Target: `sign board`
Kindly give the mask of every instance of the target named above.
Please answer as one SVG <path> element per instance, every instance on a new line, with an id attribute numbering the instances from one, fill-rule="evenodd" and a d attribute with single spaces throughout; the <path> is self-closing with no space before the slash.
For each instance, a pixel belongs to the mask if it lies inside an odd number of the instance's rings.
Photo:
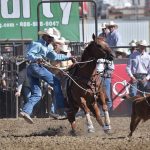
<path id="1" fill-rule="evenodd" d="M 130 80 L 130 78 L 127 73 L 126 70 L 126 64 L 115 64 L 115 68 L 114 72 L 112 76 L 112 93 L 113 107 L 113 111 L 112 113 L 118 116 L 119 115 L 130 115 L 131 111 L 131 105 L 133 103 L 127 100 L 122 99 L 123 96 L 130 93 L 129 92 L 130 85 L 128 84 Z"/>
<path id="2" fill-rule="evenodd" d="M 37 38 L 37 29 L 38 31 L 37 24 L 38 26 L 37 19 L 37 4 L 43 0 L 0 0 L 0 39 L 23 39 L 28 38 L 36 40 Z M 40 6 L 40 29 L 43 30 L 46 28 L 55 27 L 59 29 L 62 35 L 63 36 L 67 39 L 71 41 L 79 41 L 79 7 L 77 2 L 58 2 L 56 3 L 42 3 Z"/>

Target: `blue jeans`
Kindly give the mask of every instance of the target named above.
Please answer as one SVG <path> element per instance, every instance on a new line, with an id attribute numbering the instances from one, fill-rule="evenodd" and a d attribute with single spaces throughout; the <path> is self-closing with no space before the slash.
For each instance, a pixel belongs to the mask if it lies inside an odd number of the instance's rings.
<path id="1" fill-rule="evenodd" d="M 137 81 L 136 83 L 132 83 L 130 86 L 130 87 L 129 91 L 131 97 L 132 95 L 132 97 L 137 95 Z"/>
<path id="2" fill-rule="evenodd" d="M 56 108 L 57 104 L 56 106 L 56 99 L 54 95 L 54 93 L 52 93 L 52 99 L 51 108 L 50 109 L 52 113 L 56 113 L 58 108 Z"/>
<path id="3" fill-rule="evenodd" d="M 24 99 L 24 103 L 27 103 L 28 100 L 31 95 L 31 88 L 26 86 L 23 86 L 22 91 L 23 97 Z"/>
<path id="4" fill-rule="evenodd" d="M 138 81 L 131 84 L 130 87 L 130 96 L 136 96 L 139 91 L 140 96 L 141 94 L 142 96 L 143 92 L 148 92 L 147 86 L 149 81 L 145 82 L 146 83 L 140 82 L 147 76 L 145 75 L 135 74 L 137 75 L 134 75 Z"/>
<path id="5" fill-rule="evenodd" d="M 130 85 L 130 90 L 129 91 L 130 91 L 130 96 L 136 96 L 139 91 L 140 95 L 144 94 L 142 92 L 149 92 L 147 88 L 147 84 L 148 84 L 148 82 L 145 83 L 144 84 L 138 81 L 138 82 L 133 83 Z M 140 92 L 141 91 L 141 92 Z"/>
<path id="6" fill-rule="evenodd" d="M 37 102 L 41 99 L 42 95 L 40 81 L 43 80 L 52 86 L 54 90 L 54 94 L 58 104 L 57 108 L 64 108 L 64 98 L 62 93 L 60 81 L 55 77 L 55 75 L 50 72 L 44 67 L 43 66 L 36 63 L 32 63 L 28 66 L 27 70 L 27 74 L 29 78 L 31 89 L 31 95 L 28 100 L 26 104 L 24 106 L 22 110 L 30 115 L 32 114 L 32 112 L 33 108 Z"/>
<path id="7" fill-rule="evenodd" d="M 110 110 L 112 108 L 113 104 L 112 105 L 111 91 L 111 78 L 102 78 L 102 80 L 104 84 L 106 90 L 106 94 L 108 99 L 107 102 L 108 110 Z"/>

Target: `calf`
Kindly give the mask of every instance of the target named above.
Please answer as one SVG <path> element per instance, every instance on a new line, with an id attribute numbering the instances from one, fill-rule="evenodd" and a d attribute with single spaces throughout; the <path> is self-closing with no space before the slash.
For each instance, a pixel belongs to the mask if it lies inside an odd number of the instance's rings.
<path id="1" fill-rule="evenodd" d="M 126 99 L 131 99 L 133 101 L 132 104 L 132 112 L 131 116 L 130 129 L 129 137 L 131 137 L 137 126 L 140 122 L 141 120 L 145 122 L 146 121 L 149 119 L 150 119 L 150 94 L 143 97 L 144 96 L 137 96 L 128 98 Z"/>

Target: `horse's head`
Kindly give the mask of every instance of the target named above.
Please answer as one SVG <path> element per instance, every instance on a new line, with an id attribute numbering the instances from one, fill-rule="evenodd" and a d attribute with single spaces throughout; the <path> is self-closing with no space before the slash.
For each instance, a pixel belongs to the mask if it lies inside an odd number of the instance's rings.
<path id="1" fill-rule="evenodd" d="M 90 57 L 97 59 L 103 58 L 111 61 L 111 59 L 112 61 L 114 56 L 113 53 L 111 49 L 108 45 L 104 40 L 103 38 L 99 37 L 96 38 L 94 34 L 93 35 L 93 41 L 89 43 L 89 44 L 86 48 L 85 50 L 87 51 L 88 55 L 90 55 Z"/>

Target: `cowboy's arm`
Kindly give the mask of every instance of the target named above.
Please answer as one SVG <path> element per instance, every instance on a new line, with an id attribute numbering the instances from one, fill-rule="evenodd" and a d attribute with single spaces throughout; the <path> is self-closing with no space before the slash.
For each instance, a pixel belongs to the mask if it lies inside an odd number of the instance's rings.
<path id="1" fill-rule="evenodd" d="M 27 74 L 26 69 L 27 68 L 23 69 L 20 73 L 19 71 L 18 80 L 18 87 L 17 85 L 15 96 L 20 96 L 21 95 L 21 91 L 25 80 L 26 78 L 26 72 Z"/>
<path id="2" fill-rule="evenodd" d="M 48 59 L 53 60 L 63 61 L 68 60 L 72 60 L 74 63 L 75 59 L 74 61 L 75 58 L 71 56 L 68 56 L 64 54 L 59 54 L 55 52 L 52 48 L 48 48 L 48 50 L 46 56 Z"/>
<path id="3" fill-rule="evenodd" d="M 21 92 L 23 85 L 24 82 L 26 78 L 26 72 L 27 74 L 26 69 L 24 69 L 19 73 L 18 78 L 18 85 L 16 91 L 17 89 L 17 92 L 21 93 Z"/>
<path id="4" fill-rule="evenodd" d="M 115 37 L 116 46 L 120 46 L 122 43 L 120 33 L 119 35 L 118 31 Z"/>
<path id="5" fill-rule="evenodd" d="M 137 81 L 132 72 L 131 66 L 133 65 L 132 62 L 132 58 L 130 54 L 130 58 L 128 60 L 126 70 L 131 79 L 132 84 L 133 83 Z"/>
<path id="6" fill-rule="evenodd" d="M 149 58 L 149 63 L 147 69 L 148 67 L 148 75 L 146 76 L 146 80 L 150 80 L 150 55 Z"/>
<path id="7" fill-rule="evenodd" d="M 129 57 L 126 68 L 126 70 L 129 76 L 132 78 L 133 76 L 131 68 L 132 64 L 132 60 L 131 57 Z"/>

